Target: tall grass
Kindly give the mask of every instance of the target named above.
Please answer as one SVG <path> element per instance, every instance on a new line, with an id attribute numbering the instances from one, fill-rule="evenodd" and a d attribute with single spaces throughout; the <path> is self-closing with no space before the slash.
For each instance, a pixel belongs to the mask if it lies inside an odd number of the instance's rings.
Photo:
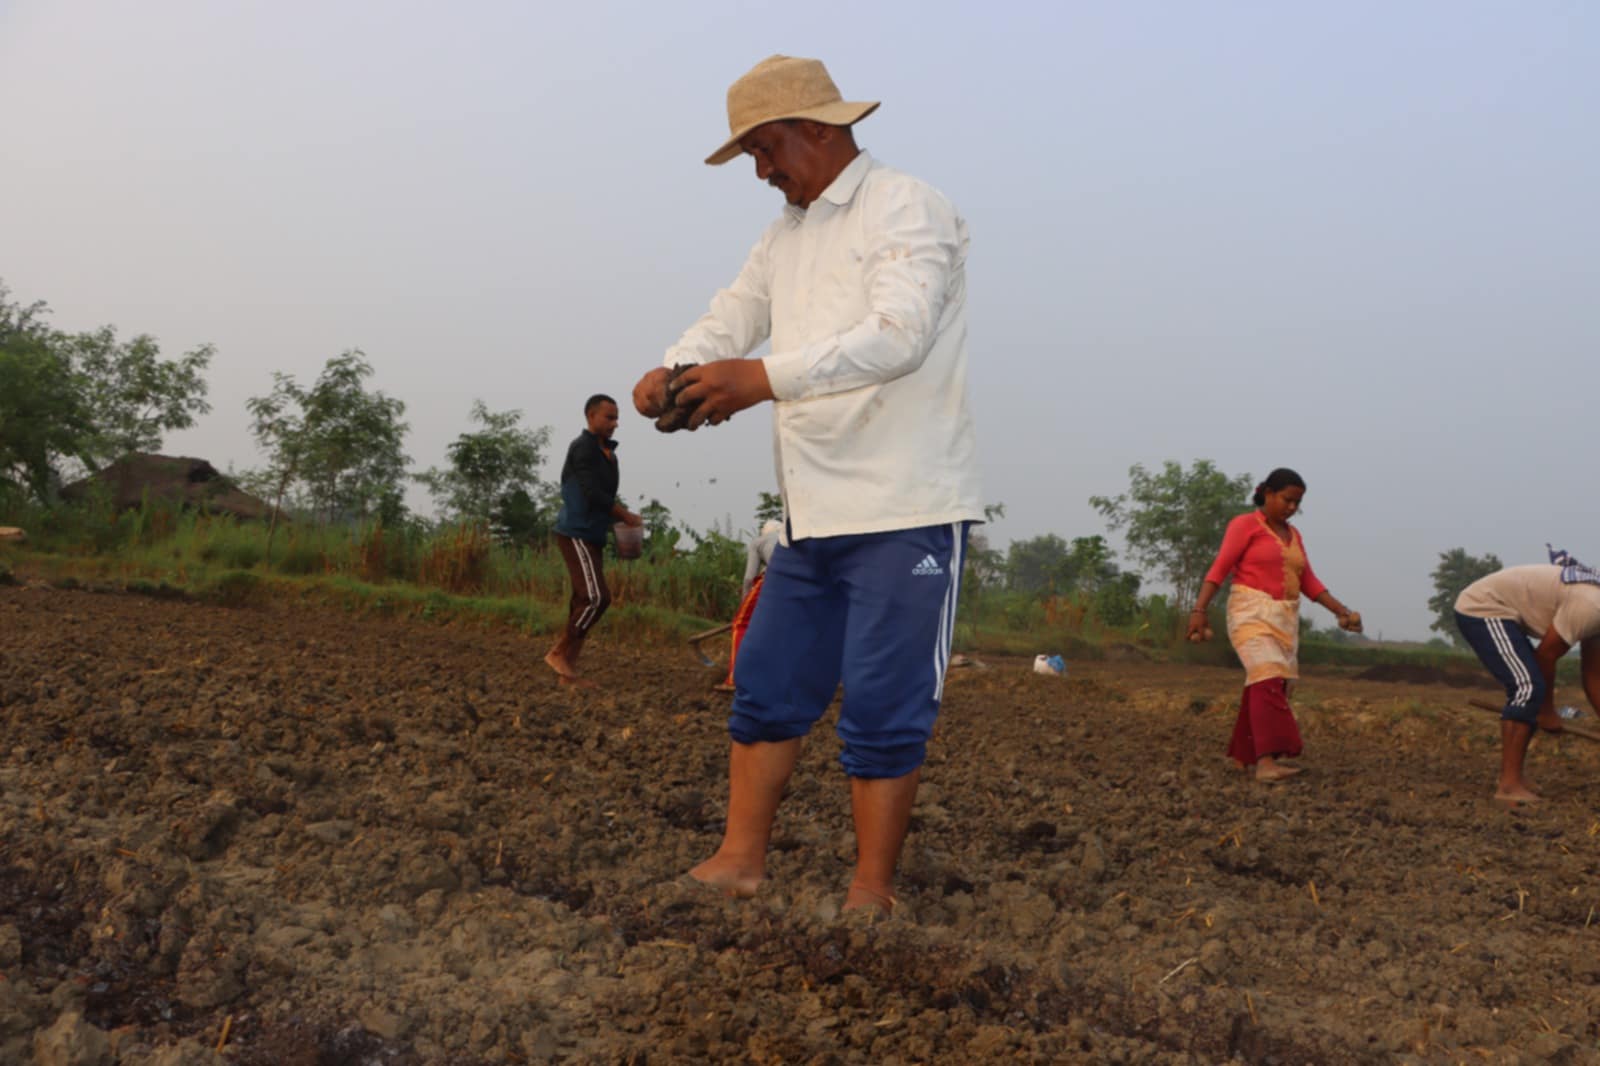
<path id="1" fill-rule="evenodd" d="M 82 559 L 96 574 L 216 589 L 223 600 L 242 601 L 258 593 L 261 582 L 314 577 L 324 599 L 431 617 L 476 617 L 544 632 L 560 623 L 571 585 L 560 554 L 551 543 L 509 545 L 496 541 L 482 524 L 384 526 L 380 523 L 340 526 L 295 523 L 279 527 L 269 550 L 266 526 L 149 503 L 134 511 L 118 512 L 102 499 L 69 508 L 46 509 L 14 503 L 0 513 L 0 523 L 27 528 L 32 550 Z M 1091 596 L 1042 595 L 978 585 L 967 575 L 954 638 L 959 650 L 1094 658 L 1119 645 L 1132 645 L 1155 655 L 1224 666 L 1236 663 L 1225 639 L 1194 647 L 1181 640 L 1185 611 L 1158 594 L 1120 605 Z M 681 632 L 685 626 L 730 620 L 739 605 L 745 545 L 714 532 L 684 538 L 675 531 L 650 540 L 640 560 L 607 560 L 606 577 L 613 594 L 613 622 L 659 632 Z M 1301 643 L 1304 662 L 1355 665 L 1386 661 L 1449 665 L 1463 662 L 1458 653 L 1428 649 L 1404 650 L 1322 642 L 1312 639 Z"/>
<path id="2" fill-rule="evenodd" d="M 118 513 L 103 500 L 76 507 L 50 509 L 13 507 L 3 522 L 23 526 L 29 532 L 32 549 L 65 556 L 97 557 L 128 574 L 172 576 L 185 580 L 217 571 L 258 571 L 262 574 L 343 578 L 371 586 L 404 585 L 461 596 L 563 603 L 570 593 L 568 571 L 552 543 L 508 545 L 495 540 L 483 524 L 468 523 L 429 528 L 418 525 L 387 527 L 380 522 L 343 526 L 297 523 L 278 529 L 268 555 L 267 530 L 262 524 L 148 503 L 140 509 Z M 648 545 L 641 560 L 607 560 L 606 575 L 615 608 L 655 608 L 706 619 L 729 618 L 738 607 L 745 557 L 743 544 L 711 532 L 686 549 L 670 544 Z"/>

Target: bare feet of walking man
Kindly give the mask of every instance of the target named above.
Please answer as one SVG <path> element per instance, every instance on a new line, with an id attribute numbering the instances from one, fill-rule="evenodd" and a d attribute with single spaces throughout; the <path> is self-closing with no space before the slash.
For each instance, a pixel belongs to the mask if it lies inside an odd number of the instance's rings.
<path id="1" fill-rule="evenodd" d="M 845 890 L 844 907 L 894 908 L 894 876 L 944 685 L 968 527 L 982 516 L 973 424 L 966 395 L 966 224 L 945 197 L 925 183 L 880 164 L 856 145 L 851 127 L 878 106 L 844 101 L 821 62 L 774 55 L 740 78 L 728 93 L 729 139 L 706 161 L 715 165 L 746 155 L 758 179 L 782 192 L 785 203 L 733 282 L 633 390 L 635 409 L 651 418 L 664 410 L 669 367 L 695 363 L 674 382 L 675 402 L 695 405 L 686 428 L 713 426 L 758 403 L 773 401 L 776 470 L 784 506 L 784 529 L 738 654 L 730 732 L 728 821 L 715 854 L 689 871 L 692 877 L 736 897 L 755 893 L 767 874 L 767 851 L 780 801 L 807 734 L 844 683 L 838 728 L 857 837 L 857 863 Z M 772 355 L 744 358 L 770 338 Z"/>

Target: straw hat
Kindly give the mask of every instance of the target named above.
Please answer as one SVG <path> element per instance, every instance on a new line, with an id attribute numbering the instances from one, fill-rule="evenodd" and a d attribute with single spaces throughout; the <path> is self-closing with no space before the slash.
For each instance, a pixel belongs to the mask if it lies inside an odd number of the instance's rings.
<path id="1" fill-rule="evenodd" d="M 845 102 L 821 60 L 775 55 L 760 62 L 731 86 L 726 97 L 731 137 L 704 161 L 711 166 L 725 163 L 740 155 L 739 140 L 752 129 L 769 122 L 788 119 L 806 119 L 829 125 L 850 126 L 871 114 L 880 102 Z"/>

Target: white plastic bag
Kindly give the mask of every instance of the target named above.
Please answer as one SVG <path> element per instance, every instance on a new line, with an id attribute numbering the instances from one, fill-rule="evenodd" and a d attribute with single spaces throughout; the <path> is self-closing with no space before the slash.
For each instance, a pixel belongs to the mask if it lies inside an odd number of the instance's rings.
<path id="1" fill-rule="evenodd" d="M 1060 676 L 1065 676 L 1067 671 L 1065 662 L 1060 655 L 1050 655 L 1040 654 L 1035 657 L 1033 668 L 1034 672 L 1038 674 Z"/>

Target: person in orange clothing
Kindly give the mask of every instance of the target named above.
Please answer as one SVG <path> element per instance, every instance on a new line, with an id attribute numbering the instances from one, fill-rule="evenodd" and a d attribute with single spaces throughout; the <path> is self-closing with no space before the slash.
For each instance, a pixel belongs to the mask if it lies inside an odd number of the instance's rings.
<path id="1" fill-rule="evenodd" d="M 1205 611 L 1228 575 L 1234 578 L 1227 605 L 1228 637 L 1246 670 L 1246 682 L 1228 754 L 1240 767 L 1253 768 L 1258 781 L 1279 781 L 1301 771 L 1278 760 L 1298 756 L 1303 745 L 1289 700 L 1290 683 L 1298 677 L 1299 601 L 1303 594 L 1335 614 L 1341 629 L 1360 633 L 1361 617 L 1334 597 L 1311 569 L 1300 533 L 1288 523 L 1301 505 L 1306 489 L 1303 479 L 1293 470 L 1278 467 L 1256 488 L 1253 499 L 1258 509 L 1235 517 L 1228 525 L 1221 548 L 1204 581 L 1187 626 L 1190 641 L 1210 639 Z"/>
<path id="2" fill-rule="evenodd" d="M 752 541 L 747 550 L 747 566 L 743 580 L 742 599 L 732 624 L 730 659 L 726 680 L 714 687 L 719 692 L 735 692 L 734 670 L 740 644 L 749 626 L 758 601 L 766 567 L 778 545 L 782 524 L 779 520 L 771 519 L 764 523 L 759 535 Z"/>

